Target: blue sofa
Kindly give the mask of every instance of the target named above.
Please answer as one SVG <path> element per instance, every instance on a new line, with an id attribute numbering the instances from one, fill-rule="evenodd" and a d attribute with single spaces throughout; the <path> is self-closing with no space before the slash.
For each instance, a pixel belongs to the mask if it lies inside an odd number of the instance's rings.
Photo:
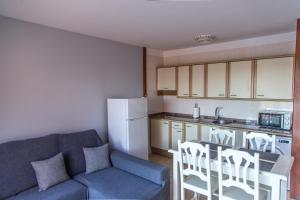
<path id="1" fill-rule="evenodd" d="M 4 199 L 13 200 L 56 200 L 117 199 L 140 199 L 165 200 L 169 199 L 170 187 L 169 173 L 168 168 L 145 160 L 139 159 L 130 155 L 117 151 L 111 151 L 110 156 L 112 166 L 108 168 L 89 174 L 85 174 L 85 160 L 82 148 L 102 145 L 103 143 L 95 130 L 88 130 L 88 131 L 66 134 L 54 134 L 43 137 L 11 142 L 0 144 L 0 200 Z M 54 186 L 43 192 L 39 192 L 35 175 L 30 163 L 31 161 L 42 160 L 53 156 L 62 151 L 64 156 L 67 170 L 72 179 Z"/>

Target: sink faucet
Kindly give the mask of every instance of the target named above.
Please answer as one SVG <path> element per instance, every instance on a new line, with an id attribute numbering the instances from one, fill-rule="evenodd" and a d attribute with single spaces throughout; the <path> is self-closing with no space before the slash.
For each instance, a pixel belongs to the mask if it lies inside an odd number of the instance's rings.
<path id="1" fill-rule="evenodd" d="M 218 121 L 221 117 L 220 113 L 223 108 L 224 107 L 216 107 L 215 112 L 215 116 Z"/>

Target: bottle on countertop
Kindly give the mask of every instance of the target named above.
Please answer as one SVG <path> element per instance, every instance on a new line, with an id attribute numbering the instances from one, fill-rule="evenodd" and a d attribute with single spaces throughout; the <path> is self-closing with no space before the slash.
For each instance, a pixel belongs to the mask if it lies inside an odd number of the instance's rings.
<path id="1" fill-rule="evenodd" d="M 197 103 L 195 103 L 195 105 L 193 109 L 193 118 L 197 119 L 198 118 L 200 117 L 200 106 L 199 108 Z"/>

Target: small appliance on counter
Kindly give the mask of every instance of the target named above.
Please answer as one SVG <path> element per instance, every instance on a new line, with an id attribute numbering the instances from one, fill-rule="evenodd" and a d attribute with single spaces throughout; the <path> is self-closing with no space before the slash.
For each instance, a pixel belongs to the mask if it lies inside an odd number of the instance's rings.
<path id="1" fill-rule="evenodd" d="M 193 118 L 196 119 L 200 117 L 200 106 L 199 108 L 197 103 L 195 103 L 195 106 L 193 108 Z"/>
<path id="2" fill-rule="evenodd" d="M 268 128 L 280 129 L 287 130 L 291 130 L 292 126 L 292 112 L 288 111 L 283 111 L 269 110 L 265 110 L 267 111 L 259 112 L 259 117 L 258 122 L 260 126 Z"/>

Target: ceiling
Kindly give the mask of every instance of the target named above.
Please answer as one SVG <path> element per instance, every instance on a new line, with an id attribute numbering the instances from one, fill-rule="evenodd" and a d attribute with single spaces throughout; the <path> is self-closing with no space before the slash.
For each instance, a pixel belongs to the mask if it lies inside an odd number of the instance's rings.
<path id="1" fill-rule="evenodd" d="M 0 15 L 49 26 L 70 31 L 88 35 L 122 42 L 130 44 L 164 50 L 189 47 L 200 45 L 192 39 L 199 34 L 214 34 L 217 38 L 215 43 L 242 39 L 287 32 L 295 31 L 296 27 L 296 19 L 300 17 L 300 0 L 205 0 L 195 1 L 181 0 L 183 1 L 169 0 L 160 1 L 148 0 L 0 0 Z"/>

